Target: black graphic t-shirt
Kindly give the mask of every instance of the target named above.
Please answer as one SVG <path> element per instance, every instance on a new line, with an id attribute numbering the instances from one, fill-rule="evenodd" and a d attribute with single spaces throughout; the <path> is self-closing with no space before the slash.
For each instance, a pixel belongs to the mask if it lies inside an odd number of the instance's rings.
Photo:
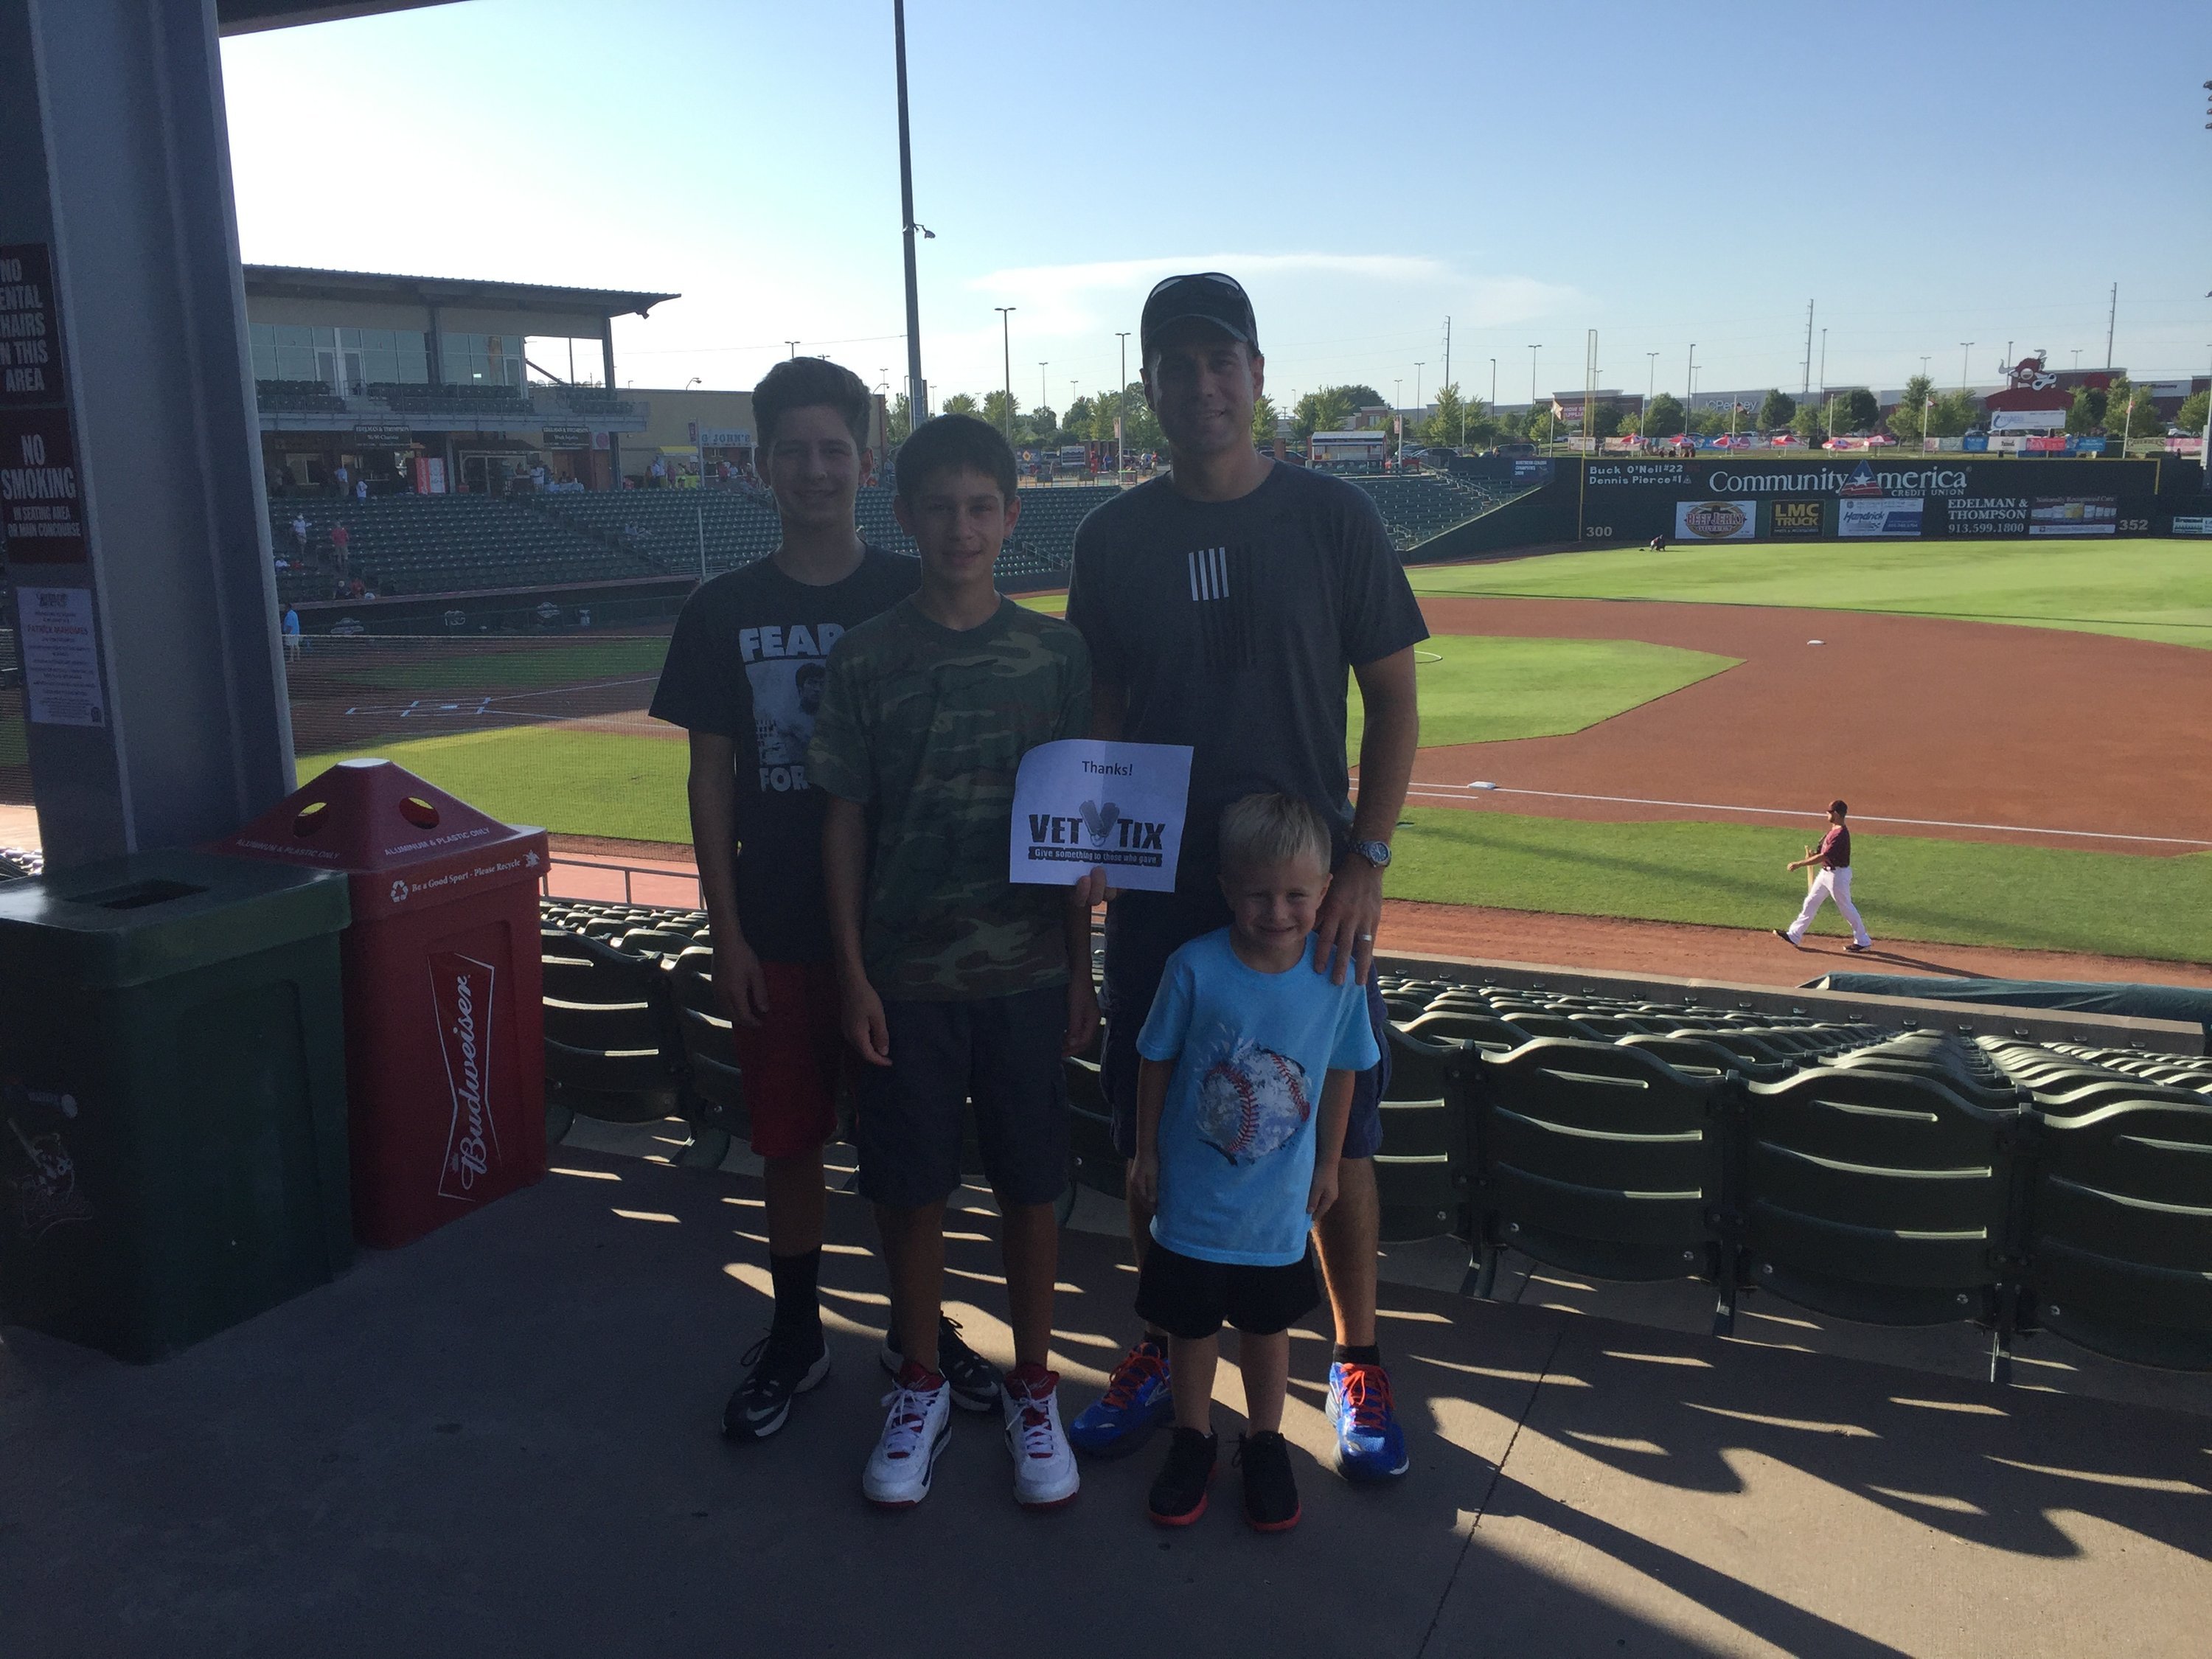
<path id="1" fill-rule="evenodd" d="M 1077 531 L 1067 617 L 1089 643 L 1097 680 L 1121 684 L 1128 695 L 1124 739 L 1193 747 L 1189 812 L 1176 882 L 1179 892 L 1211 893 L 1218 873 L 1217 826 L 1221 809 L 1249 793 L 1275 790 L 1304 798 L 1345 834 L 1352 820 L 1346 747 L 1349 669 L 1397 653 L 1429 633 L 1372 499 L 1352 483 L 1278 463 L 1256 490 L 1232 502 L 1198 502 L 1177 494 L 1165 477 L 1145 483 L 1094 510 Z"/>
<path id="2" fill-rule="evenodd" d="M 817 586 L 798 582 L 767 559 L 714 578 L 692 594 L 679 616 L 649 713 L 691 731 L 720 734 L 734 740 L 738 911 L 747 941 L 763 958 L 781 961 L 826 961 L 830 951 L 820 856 L 823 797 L 809 785 L 805 760 L 826 681 L 826 658 L 842 635 L 912 594 L 919 583 L 919 562 L 869 545 L 855 571 L 838 583 Z"/>

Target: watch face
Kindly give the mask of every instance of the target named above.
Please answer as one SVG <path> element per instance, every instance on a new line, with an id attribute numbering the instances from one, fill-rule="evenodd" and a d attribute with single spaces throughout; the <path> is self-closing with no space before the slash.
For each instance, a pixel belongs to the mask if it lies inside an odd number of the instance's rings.
<path id="1" fill-rule="evenodd" d="M 1377 869 L 1387 867 L 1391 860 L 1391 852 L 1388 843 L 1378 842 L 1363 842 L 1355 843 L 1354 850 Z"/>

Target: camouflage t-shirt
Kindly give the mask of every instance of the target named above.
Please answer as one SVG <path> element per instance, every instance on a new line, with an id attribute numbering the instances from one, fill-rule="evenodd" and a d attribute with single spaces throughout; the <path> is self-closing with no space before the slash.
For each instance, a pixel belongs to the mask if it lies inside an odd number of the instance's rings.
<path id="1" fill-rule="evenodd" d="M 1091 665 L 1083 637 L 1070 625 L 1005 600 L 990 621 L 961 632 L 929 619 L 910 598 L 847 633 L 834 647 L 806 764 L 811 780 L 833 795 L 868 807 L 873 839 L 863 939 L 868 977 L 881 996 L 921 1001 L 998 997 L 1066 981 L 1063 888 L 1014 884 L 1008 880 L 1010 829 L 1017 769 L 1024 753 L 1047 742 L 1087 734 Z"/>

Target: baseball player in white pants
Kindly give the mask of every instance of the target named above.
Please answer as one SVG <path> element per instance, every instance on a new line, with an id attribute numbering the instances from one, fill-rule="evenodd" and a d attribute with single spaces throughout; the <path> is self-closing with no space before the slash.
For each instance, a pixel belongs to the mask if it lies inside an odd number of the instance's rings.
<path id="1" fill-rule="evenodd" d="M 1856 953 L 1869 950 L 1872 941 L 1850 897 L 1850 833 L 1846 824 L 1847 802 L 1836 799 L 1828 807 L 1829 826 L 1819 847 L 1802 860 L 1793 861 L 1786 866 L 1790 872 L 1818 864 L 1820 867 L 1810 881 L 1802 908 L 1789 930 L 1771 930 L 1795 947 L 1802 947 L 1802 938 L 1825 902 L 1832 901 L 1852 930 L 1854 940 L 1845 950 Z"/>

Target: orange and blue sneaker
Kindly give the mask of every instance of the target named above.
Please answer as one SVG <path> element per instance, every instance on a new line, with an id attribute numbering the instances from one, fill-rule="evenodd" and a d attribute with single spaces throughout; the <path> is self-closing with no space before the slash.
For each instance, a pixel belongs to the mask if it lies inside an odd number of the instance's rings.
<path id="1" fill-rule="evenodd" d="M 1118 1364 L 1101 1399 L 1086 1407 L 1066 1426 L 1066 1439 L 1079 1450 L 1094 1457 L 1114 1459 L 1139 1449 L 1158 1426 L 1172 1419 L 1173 1407 L 1167 1357 L 1160 1346 L 1149 1340 L 1141 1340 Z"/>
<path id="2" fill-rule="evenodd" d="M 1388 1373 L 1381 1364 L 1340 1362 L 1331 1364 L 1327 1413 L 1336 1436 L 1339 1472 L 1350 1481 L 1376 1481 L 1403 1476 L 1410 1464 L 1404 1434 L 1395 1417 Z"/>

